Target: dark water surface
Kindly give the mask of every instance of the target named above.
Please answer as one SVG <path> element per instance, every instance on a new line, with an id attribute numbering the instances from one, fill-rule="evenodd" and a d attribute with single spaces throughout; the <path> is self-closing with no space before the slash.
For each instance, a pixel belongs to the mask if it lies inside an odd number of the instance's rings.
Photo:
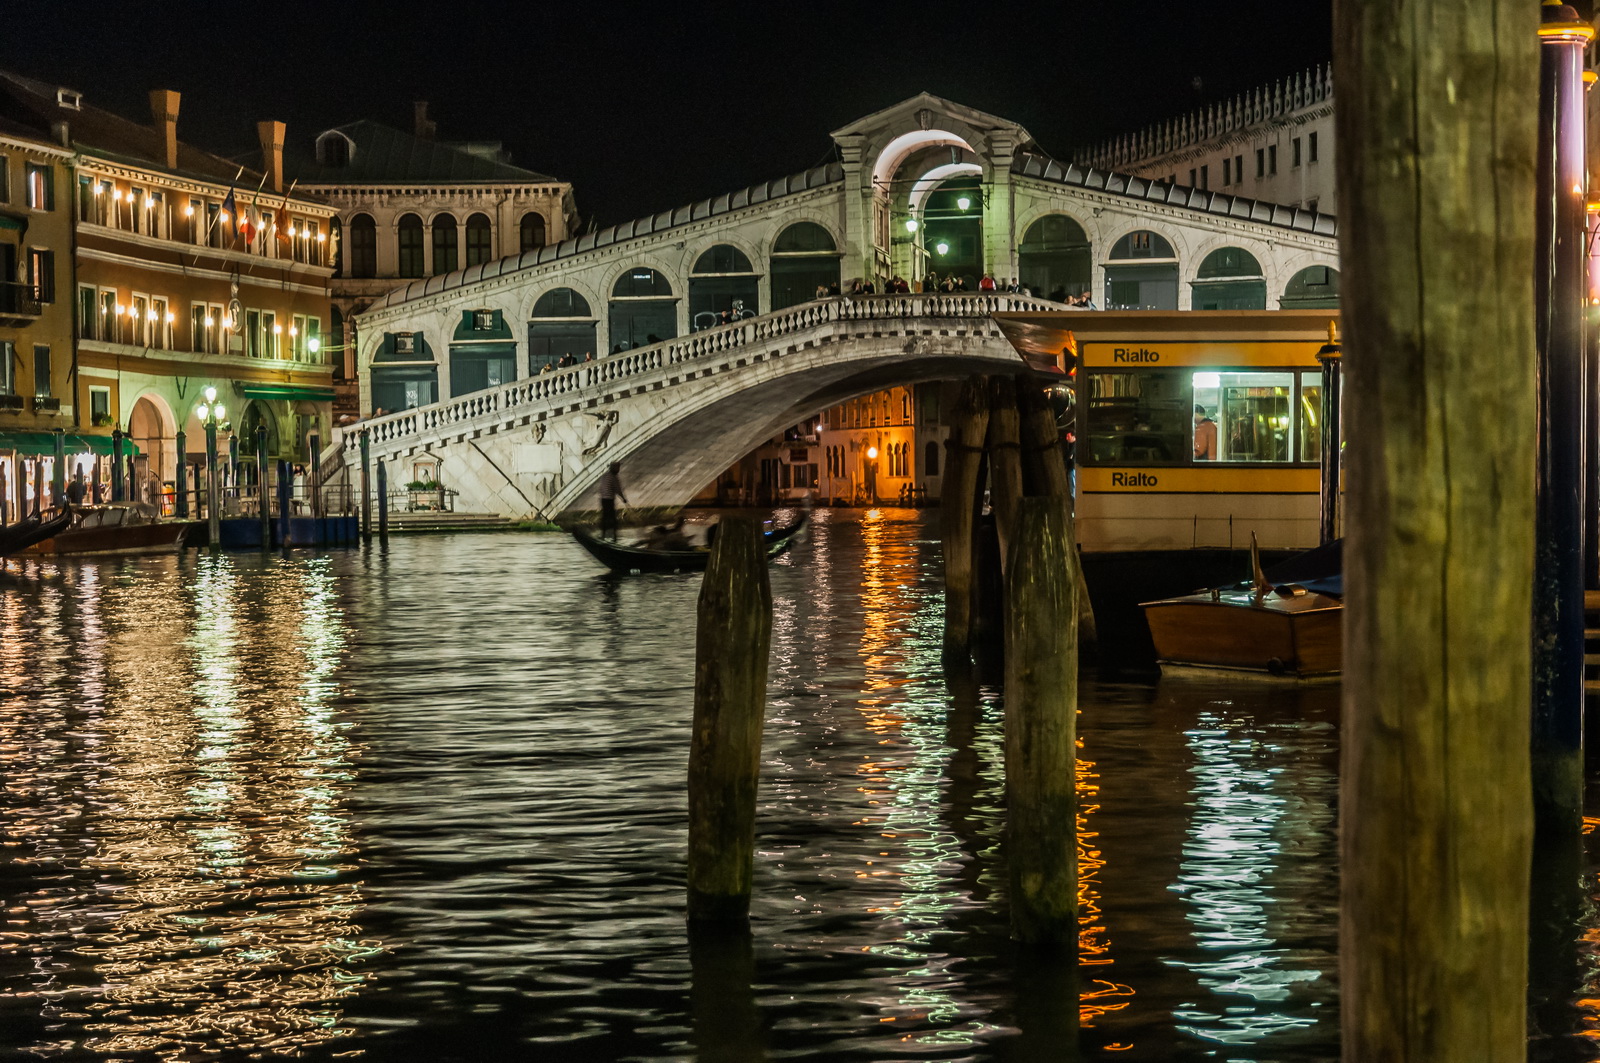
<path id="1" fill-rule="evenodd" d="M 12 565 L 0 579 L 0 846 L 0 1057 L 116 1060 L 281 1058 L 395 1060 L 1065 1060 L 1070 972 L 1012 949 L 1005 932 L 999 691 L 945 679 L 938 664 L 941 606 L 933 523 L 893 510 L 820 513 L 811 539 L 771 569 L 776 607 L 751 939 L 689 942 L 682 917 L 686 763 L 698 577 L 608 578 L 566 537 L 515 533 L 394 539 L 387 551 L 285 559 L 251 554 Z M 1337 1059 L 1336 688 L 1165 682 L 1087 685 L 1081 702 L 1085 1059 L 1309 1062 Z M 1600 990 L 1571 918 L 1555 932 L 1547 1027 L 1565 1032 L 1587 1021 Z M 1593 1059 L 1586 1037 L 1542 1039 L 1541 1059 Z M 1584 922 L 1587 897 L 1564 898 Z"/>

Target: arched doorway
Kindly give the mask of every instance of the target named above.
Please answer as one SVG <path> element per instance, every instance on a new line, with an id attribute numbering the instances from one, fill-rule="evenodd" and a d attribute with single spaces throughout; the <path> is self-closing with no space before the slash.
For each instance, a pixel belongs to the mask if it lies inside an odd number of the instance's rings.
<path id="1" fill-rule="evenodd" d="M 588 301 L 572 288 L 556 288 L 542 294 L 533 306 L 528 325 L 528 375 L 537 375 L 547 366 L 558 366 L 566 355 L 573 361 L 582 361 L 596 352 L 596 322 Z"/>
<path id="2" fill-rule="evenodd" d="M 162 505 L 163 483 L 172 477 L 178 461 L 174 420 L 153 397 L 147 395 L 138 399 L 129 413 L 128 434 L 138 451 L 131 464 L 132 472 L 130 495 L 133 500 Z"/>
<path id="3" fill-rule="evenodd" d="M 1298 271 L 1290 280 L 1280 301 L 1280 307 L 1286 309 L 1333 309 L 1339 307 L 1339 272 L 1330 266 L 1311 266 Z"/>
<path id="4" fill-rule="evenodd" d="M 609 310 L 608 337 L 612 352 L 639 347 L 675 337 L 677 333 L 676 300 L 670 282 L 660 271 L 647 267 L 634 267 L 623 273 L 614 284 Z"/>
<path id="5" fill-rule="evenodd" d="M 234 436 L 237 440 L 239 466 L 237 471 L 238 481 L 241 485 L 253 486 L 258 485 L 256 460 L 258 452 L 257 431 L 264 426 L 266 430 L 266 452 L 269 462 L 281 454 L 280 442 L 276 417 L 264 402 L 255 400 L 248 403 L 237 422 L 238 429 Z"/>
<path id="6" fill-rule="evenodd" d="M 1192 285 L 1191 308 L 1197 310 L 1266 310 L 1266 282 L 1259 262 L 1251 253 L 1239 247 L 1225 247 L 1212 251 L 1202 262 Z"/>
<path id="7" fill-rule="evenodd" d="M 733 245 L 719 244 L 706 250 L 696 259 L 689 281 L 689 310 L 691 331 L 708 328 L 730 319 L 754 316 L 759 312 L 759 275 L 747 255 Z"/>
<path id="8" fill-rule="evenodd" d="M 1105 267 L 1106 277 L 1105 310 L 1178 310 L 1178 265 L 1174 248 L 1165 238 L 1149 230 L 1138 230 L 1125 235 L 1114 244 Z"/>
<path id="9" fill-rule="evenodd" d="M 510 383 L 516 378 L 514 337 L 501 311 L 492 309 L 464 310 L 450 342 L 450 396 L 454 397 Z"/>
<path id="10" fill-rule="evenodd" d="M 948 277 L 960 278 L 968 290 L 977 290 L 978 282 L 984 272 L 983 226 L 983 196 L 979 176 L 961 175 L 943 180 L 926 195 L 921 205 L 918 235 L 927 271 L 937 273 L 941 279 Z"/>
<path id="11" fill-rule="evenodd" d="M 1035 295 L 1060 301 L 1087 293 L 1092 287 L 1091 245 L 1081 225 L 1067 215 L 1053 214 L 1039 219 L 1029 226 L 1019 247 L 1018 260 L 1018 282 Z"/>
<path id="12" fill-rule="evenodd" d="M 775 242 L 771 257 L 772 310 L 776 311 L 815 299 L 818 288 L 836 290 L 840 284 L 841 274 L 839 253 L 833 236 L 819 224 L 804 221 L 792 224 L 782 231 Z"/>

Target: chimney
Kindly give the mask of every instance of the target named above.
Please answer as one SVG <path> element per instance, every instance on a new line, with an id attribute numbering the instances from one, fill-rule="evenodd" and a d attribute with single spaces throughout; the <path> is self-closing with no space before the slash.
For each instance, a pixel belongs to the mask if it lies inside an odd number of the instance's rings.
<path id="1" fill-rule="evenodd" d="M 262 168 L 266 179 L 266 183 L 274 192 L 281 193 L 283 189 L 283 148 L 285 136 L 285 124 L 280 121 L 262 121 L 257 124 L 262 153 Z"/>
<path id="2" fill-rule="evenodd" d="M 430 104 L 426 101 L 414 101 L 414 134 L 418 139 L 433 140 L 436 130 L 436 124 L 426 115 Z"/>
<path id="3" fill-rule="evenodd" d="M 180 93 L 170 90 L 152 90 L 149 94 L 150 107 L 154 126 L 161 135 L 164 149 L 163 159 L 167 170 L 177 170 L 177 146 L 176 124 L 179 112 Z"/>

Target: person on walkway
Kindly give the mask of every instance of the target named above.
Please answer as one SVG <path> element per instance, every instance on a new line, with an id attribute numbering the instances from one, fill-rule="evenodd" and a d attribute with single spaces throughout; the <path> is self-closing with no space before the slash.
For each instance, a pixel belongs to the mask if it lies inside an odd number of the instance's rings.
<path id="1" fill-rule="evenodd" d="M 996 292 L 996 283 L 994 278 L 986 272 L 979 281 L 978 290 L 984 292 Z"/>
<path id="2" fill-rule="evenodd" d="M 620 461 L 610 463 L 606 473 L 602 475 L 599 484 L 599 495 L 601 511 L 601 535 L 616 540 L 618 536 L 618 525 L 616 500 L 620 497 L 625 504 L 630 504 L 622 488 L 620 477 Z"/>

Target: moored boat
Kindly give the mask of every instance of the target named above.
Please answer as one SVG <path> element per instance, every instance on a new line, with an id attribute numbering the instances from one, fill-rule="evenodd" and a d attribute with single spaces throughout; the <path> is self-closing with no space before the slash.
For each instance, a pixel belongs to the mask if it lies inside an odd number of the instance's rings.
<path id="1" fill-rule="evenodd" d="M 155 508 L 145 503 L 126 502 L 75 507 L 71 524 L 18 552 L 33 555 L 93 555 L 174 552 L 180 549 L 192 524 L 188 522 L 161 520 Z"/>
<path id="2" fill-rule="evenodd" d="M 52 536 L 68 527 L 73 518 L 73 509 L 64 506 L 60 511 L 47 518 L 38 513 L 0 529 L 0 557 L 8 557 Z"/>
<path id="3" fill-rule="evenodd" d="M 627 543 L 602 538 L 587 526 L 576 526 L 571 529 L 574 538 L 589 553 L 614 571 L 623 574 L 699 572 L 706 568 L 710 555 L 709 545 L 702 545 L 686 550 L 652 548 L 643 542 Z M 763 534 L 769 560 L 782 554 L 788 549 L 807 522 L 807 517 L 803 514 L 792 523 L 768 529 Z"/>
<path id="4" fill-rule="evenodd" d="M 1253 581 L 1141 604 L 1162 667 L 1215 669 L 1299 678 L 1338 676 L 1342 668 L 1342 590 L 1337 573 L 1325 573 L 1329 561 L 1338 566 L 1337 542 L 1286 562 L 1277 570 L 1300 576 L 1294 580 L 1269 580 L 1262 570 L 1252 536 Z"/>

